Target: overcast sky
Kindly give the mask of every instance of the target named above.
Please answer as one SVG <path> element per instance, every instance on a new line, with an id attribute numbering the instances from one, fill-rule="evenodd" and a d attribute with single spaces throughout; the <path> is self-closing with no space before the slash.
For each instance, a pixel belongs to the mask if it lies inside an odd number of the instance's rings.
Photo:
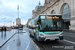
<path id="1" fill-rule="evenodd" d="M 10 22 L 13 22 L 11 23 L 16 22 L 16 18 L 18 18 L 17 13 L 18 12 L 17 9 L 18 6 L 17 6 L 19 3 L 19 17 L 21 18 L 21 22 L 25 24 L 26 22 L 27 24 L 28 19 L 32 17 L 32 10 L 35 9 L 36 5 L 37 6 L 39 2 L 40 1 L 41 5 L 44 5 L 44 1 L 46 0 L 4 0 L 0 0 L 0 26 L 4 25 L 4 18 L 6 17 L 5 21 L 5 25 L 10 25 Z"/>

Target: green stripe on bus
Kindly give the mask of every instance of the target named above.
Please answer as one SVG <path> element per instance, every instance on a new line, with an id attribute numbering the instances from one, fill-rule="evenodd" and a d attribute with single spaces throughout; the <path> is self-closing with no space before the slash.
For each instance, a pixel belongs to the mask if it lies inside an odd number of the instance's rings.
<path id="1" fill-rule="evenodd" d="M 50 32 L 38 32 L 41 33 L 63 33 L 63 31 L 52 31 Z"/>
<path id="2" fill-rule="evenodd" d="M 38 34 L 38 28 L 36 28 L 36 34 Z"/>

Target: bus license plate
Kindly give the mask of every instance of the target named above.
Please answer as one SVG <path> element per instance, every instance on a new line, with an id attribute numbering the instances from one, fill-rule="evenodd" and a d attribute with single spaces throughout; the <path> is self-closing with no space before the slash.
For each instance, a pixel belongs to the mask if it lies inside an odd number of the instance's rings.
<path id="1" fill-rule="evenodd" d="M 53 38 L 49 39 L 52 40 L 56 40 Z"/>

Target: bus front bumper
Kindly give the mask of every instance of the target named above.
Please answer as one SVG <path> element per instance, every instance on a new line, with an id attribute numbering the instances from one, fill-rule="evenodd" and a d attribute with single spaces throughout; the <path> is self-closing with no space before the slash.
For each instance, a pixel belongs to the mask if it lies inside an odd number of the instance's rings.
<path id="1" fill-rule="evenodd" d="M 43 37 L 39 37 L 40 42 L 41 41 L 52 40 L 63 40 L 63 36 L 45 36 Z"/>

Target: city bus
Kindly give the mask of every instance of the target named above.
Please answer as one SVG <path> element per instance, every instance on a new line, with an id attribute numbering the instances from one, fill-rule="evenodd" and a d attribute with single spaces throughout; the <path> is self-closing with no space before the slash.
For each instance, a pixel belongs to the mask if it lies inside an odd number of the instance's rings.
<path id="1" fill-rule="evenodd" d="M 19 24 L 21 25 L 18 25 L 18 29 L 21 30 L 23 30 L 23 25 Z"/>
<path id="2" fill-rule="evenodd" d="M 29 30 L 30 36 L 32 36 L 39 41 L 53 40 L 63 40 L 63 32 L 62 27 L 63 29 L 63 22 L 62 15 L 58 14 L 57 15 L 51 14 L 46 15 L 48 14 L 41 14 L 39 15 L 30 21 L 28 25 L 29 25 Z"/>

